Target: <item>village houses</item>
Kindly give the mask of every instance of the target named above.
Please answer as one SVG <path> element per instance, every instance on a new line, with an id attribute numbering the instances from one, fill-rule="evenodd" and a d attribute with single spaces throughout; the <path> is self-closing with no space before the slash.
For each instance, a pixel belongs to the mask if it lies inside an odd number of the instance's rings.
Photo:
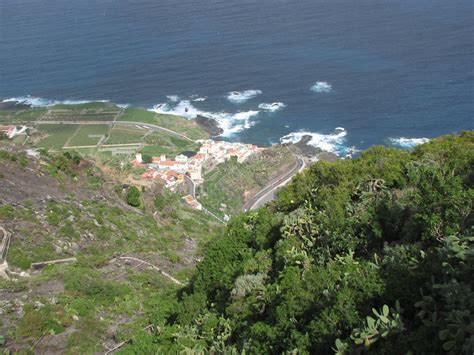
<path id="1" fill-rule="evenodd" d="M 182 154 L 178 155 L 173 159 L 168 159 L 165 154 L 158 157 L 152 157 L 152 161 L 147 164 L 143 162 L 142 156 L 139 152 L 131 163 L 135 168 L 146 168 L 149 170 L 140 175 L 142 179 L 161 180 L 169 190 L 175 191 L 177 186 L 184 182 L 184 175 L 188 176 L 196 185 L 202 184 L 204 180 L 202 175 L 204 166 L 209 163 L 220 164 L 235 156 L 239 163 L 242 163 L 252 155 L 264 149 L 251 144 L 235 143 L 231 142 L 207 140 L 202 140 L 198 153 L 190 158 Z M 190 201 L 185 201 L 189 204 L 197 208 L 197 204 Z"/>

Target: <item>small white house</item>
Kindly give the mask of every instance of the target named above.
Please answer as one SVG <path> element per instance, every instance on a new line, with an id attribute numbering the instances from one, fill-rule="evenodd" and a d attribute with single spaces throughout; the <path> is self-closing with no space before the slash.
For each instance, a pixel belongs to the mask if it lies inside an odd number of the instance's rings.
<path id="1" fill-rule="evenodd" d="M 188 162 L 188 157 L 182 154 L 175 156 L 175 161 L 184 163 Z"/>

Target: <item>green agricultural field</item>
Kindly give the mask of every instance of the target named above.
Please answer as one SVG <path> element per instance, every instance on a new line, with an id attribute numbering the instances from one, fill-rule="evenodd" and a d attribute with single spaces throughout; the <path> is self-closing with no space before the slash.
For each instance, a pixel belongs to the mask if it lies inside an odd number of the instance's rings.
<path id="1" fill-rule="evenodd" d="M 96 145 L 102 137 L 108 134 L 110 128 L 109 125 L 80 125 L 79 129 L 69 141 L 67 146 L 83 146 Z"/>
<path id="2" fill-rule="evenodd" d="M 146 131 L 137 129 L 121 127 L 115 127 L 109 132 L 109 137 L 105 143 L 106 144 L 119 144 L 140 143 L 143 137 L 146 133 Z"/>
<path id="3" fill-rule="evenodd" d="M 210 136 L 194 121 L 185 118 L 180 116 L 161 114 L 154 113 L 141 108 L 127 108 L 118 120 L 121 121 L 142 122 L 157 125 L 177 132 L 185 135 L 192 139 L 205 139 Z"/>
<path id="4" fill-rule="evenodd" d="M 13 109 L 0 109 L 0 122 L 3 123 L 9 123 L 9 122 L 13 123 L 27 121 L 34 121 L 38 119 L 44 115 L 48 110 L 44 108 L 33 108 L 31 109 L 23 109 L 19 110 Z"/>
<path id="5" fill-rule="evenodd" d="M 45 148 L 60 149 L 64 146 L 69 138 L 76 132 L 79 127 L 77 125 L 61 124 L 53 125 L 38 125 L 37 128 L 43 132 L 47 133 L 49 135 L 40 141 L 38 145 Z"/>
<path id="6" fill-rule="evenodd" d="M 58 104 L 53 106 L 52 109 L 81 110 L 114 110 L 118 111 L 119 109 L 118 107 L 108 102 L 88 102 L 90 103 L 76 104 Z"/>
<path id="7" fill-rule="evenodd" d="M 172 115 L 156 114 L 155 117 L 158 125 L 172 130 L 183 134 L 192 139 L 209 139 L 209 134 L 202 129 L 194 120 L 189 120 L 183 117 L 179 116 Z"/>
<path id="8" fill-rule="evenodd" d="M 156 124 L 155 113 L 146 110 L 141 108 L 126 108 L 124 112 L 119 119 L 121 121 L 140 122 L 145 123 Z"/>
<path id="9" fill-rule="evenodd" d="M 165 134 L 160 132 L 156 132 L 145 137 L 144 141 L 146 145 L 143 150 L 143 153 L 149 154 L 154 156 L 158 156 L 164 154 L 172 158 L 184 151 L 198 151 L 199 145 L 191 142 L 184 139 L 180 139 L 170 135 Z"/>
<path id="10" fill-rule="evenodd" d="M 53 106 L 48 113 L 42 118 L 43 120 L 58 121 L 113 121 L 120 114 L 121 110 L 120 108 L 110 103 L 98 102 L 90 103 L 75 105 L 69 105 L 61 104 Z"/>
<path id="11" fill-rule="evenodd" d="M 164 154 L 171 158 L 173 158 L 177 155 L 175 151 L 172 149 L 168 147 L 164 146 L 145 146 L 142 150 L 142 154 L 147 154 L 155 157 Z"/>

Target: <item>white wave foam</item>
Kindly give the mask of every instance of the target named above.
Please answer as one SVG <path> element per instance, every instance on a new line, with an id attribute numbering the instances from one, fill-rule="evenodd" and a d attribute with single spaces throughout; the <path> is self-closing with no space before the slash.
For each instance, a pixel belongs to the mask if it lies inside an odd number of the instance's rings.
<path id="1" fill-rule="evenodd" d="M 200 110 L 193 106 L 189 100 L 182 100 L 174 106 L 164 103 L 159 104 L 154 106 L 150 111 L 166 114 L 172 114 L 182 116 L 188 119 L 194 119 L 198 116 L 201 116 L 213 119 L 217 122 L 220 128 L 222 128 L 223 132 L 222 136 L 228 136 L 252 127 L 256 123 L 250 119 L 258 114 L 260 112 L 255 110 L 238 112 L 233 114 L 224 112 L 208 112 Z"/>
<path id="2" fill-rule="evenodd" d="M 169 101 L 174 102 L 178 102 L 179 100 L 180 99 L 178 95 L 169 95 L 165 96 L 167 97 Z"/>
<path id="3" fill-rule="evenodd" d="M 327 82 L 323 81 L 317 81 L 311 88 L 311 90 L 317 93 L 327 93 L 331 91 L 332 89 L 332 85 Z"/>
<path id="4" fill-rule="evenodd" d="M 400 137 L 396 138 L 390 138 L 388 139 L 391 144 L 402 148 L 412 148 L 418 145 L 425 143 L 426 143 L 431 139 L 425 138 L 413 138 Z"/>
<path id="5" fill-rule="evenodd" d="M 231 102 L 236 103 L 242 103 L 257 96 L 261 94 L 263 92 L 260 90 L 246 90 L 241 92 L 237 91 L 233 91 L 228 93 L 227 99 Z"/>
<path id="6" fill-rule="evenodd" d="M 286 107 L 286 106 L 284 103 L 280 102 L 275 102 L 270 104 L 268 103 L 261 103 L 258 107 L 258 108 L 271 112 L 275 112 L 282 109 Z"/>
<path id="7" fill-rule="evenodd" d="M 61 101 L 59 100 L 53 100 L 42 98 L 30 96 L 26 96 L 22 97 L 18 97 L 10 98 L 2 100 L 2 102 L 17 102 L 21 104 L 29 105 L 32 107 L 48 107 L 60 104 L 75 105 L 84 104 L 94 102 L 108 102 L 108 100 L 65 100 Z"/>
<path id="8" fill-rule="evenodd" d="M 287 135 L 280 138 L 280 141 L 282 144 L 287 143 L 298 143 L 305 136 L 310 136 L 311 138 L 307 144 L 321 149 L 325 151 L 331 152 L 337 154 L 345 154 L 348 149 L 344 145 L 346 139 L 347 131 L 341 127 L 337 127 L 333 133 L 329 134 L 325 134 L 317 133 L 306 131 L 302 131 L 292 132 Z"/>
<path id="9" fill-rule="evenodd" d="M 202 96 L 194 94 L 190 96 L 191 101 L 196 102 L 202 102 L 207 100 L 207 96 Z"/>
<path id="10" fill-rule="evenodd" d="M 131 104 L 116 104 L 114 105 L 120 108 L 125 109 L 131 106 L 129 105 Z"/>

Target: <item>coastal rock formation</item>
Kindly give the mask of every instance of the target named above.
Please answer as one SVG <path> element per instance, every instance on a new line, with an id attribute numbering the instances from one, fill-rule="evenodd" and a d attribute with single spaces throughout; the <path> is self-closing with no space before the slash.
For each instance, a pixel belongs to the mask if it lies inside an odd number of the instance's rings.
<path id="1" fill-rule="evenodd" d="M 223 133 L 223 129 L 219 127 L 217 121 L 211 118 L 206 117 L 199 115 L 196 117 L 196 121 L 211 137 L 215 137 L 220 135 Z"/>

